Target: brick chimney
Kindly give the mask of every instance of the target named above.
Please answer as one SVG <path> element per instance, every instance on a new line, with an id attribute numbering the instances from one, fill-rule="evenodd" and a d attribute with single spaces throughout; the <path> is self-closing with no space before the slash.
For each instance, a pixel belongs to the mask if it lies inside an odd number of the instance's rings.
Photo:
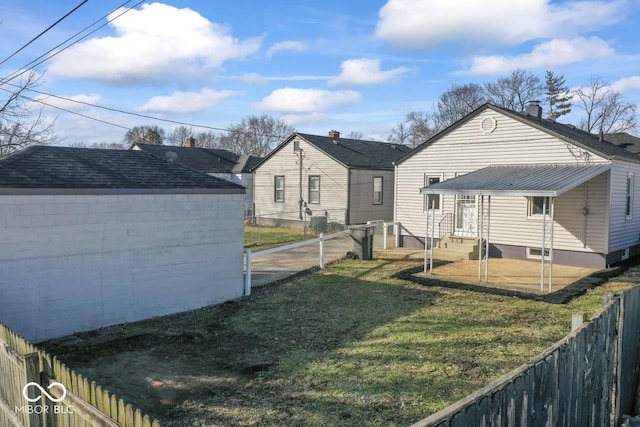
<path id="1" fill-rule="evenodd" d="M 539 101 L 531 101 L 525 108 L 525 113 L 528 115 L 533 116 L 538 118 L 542 118 L 542 108 Z"/>
<path id="2" fill-rule="evenodd" d="M 330 130 L 328 135 L 329 135 L 330 138 L 340 138 L 340 132 L 335 130 Z"/>
<path id="3" fill-rule="evenodd" d="M 195 148 L 196 146 L 196 139 L 191 136 L 190 136 L 186 138 L 185 142 L 185 146 L 188 147 Z"/>

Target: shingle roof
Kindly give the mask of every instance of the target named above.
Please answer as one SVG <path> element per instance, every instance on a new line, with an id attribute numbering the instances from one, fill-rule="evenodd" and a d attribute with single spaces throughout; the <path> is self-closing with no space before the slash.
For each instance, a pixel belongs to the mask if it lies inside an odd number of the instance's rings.
<path id="1" fill-rule="evenodd" d="M 177 189 L 228 190 L 232 192 L 244 192 L 244 187 L 225 180 L 204 174 L 189 168 L 171 163 L 146 152 L 138 150 L 111 150 L 47 146 L 32 146 L 22 151 L 0 159 L 0 189 L 122 189 L 173 190 Z"/>
<path id="2" fill-rule="evenodd" d="M 254 167 L 258 167 L 293 139 L 297 136 L 305 140 L 315 147 L 346 167 L 365 169 L 387 169 L 392 170 L 394 167 L 393 162 L 408 152 L 410 148 L 404 145 L 355 139 L 327 137 L 302 133 L 294 133 Z"/>
<path id="3" fill-rule="evenodd" d="M 213 149 L 194 147 L 183 147 L 159 145 L 147 144 L 136 144 L 136 146 L 142 150 L 155 155 L 166 160 L 165 154 L 170 151 L 176 153 L 177 157 L 173 162 L 206 173 L 232 173 L 236 174 L 245 173 L 249 173 L 251 168 L 262 159 L 255 156 L 238 155 L 227 150 L 221 149 Z"/>
<path id="4" fill-rule="evenodd" d="M 640 162 L 640 157 L 632 152 L 618 146 L 606 140 L 600 141 L 599 136 L 582 130 L 572 125 L 562 123 L 552 120 L 517 112 L 506 108 L 500 107 L 490 104 L 485 104 L 412 150 L 397 161 L 401 162 L 430 145 L 442 137 L 487 109 L 491 109 L 504 114 L 514 119 L 531 125 L 556 136 L 566 140 L 602 156 L 608 159 L 615 157 L 625 159 L 636 162 Z"/>
<path id="5" fill-rule="evenodd" d="M 618 133 L 604 134 L 604 139 L 619 147 L 623 148 L 635 154 L 640 154 L 640 138 L 636 137 L 624 132 Z"/>
<path id="6" fill-rule="evenodd" d="M 421 193 L 450 194 L 489 195 L 520 196 L 559 196 L 585 182 L 609 170 L 611 166 L 607 164 L 573 165 L 505 165 L 491 166 L 448 180 L 437 183 L 422 189 Z"/>

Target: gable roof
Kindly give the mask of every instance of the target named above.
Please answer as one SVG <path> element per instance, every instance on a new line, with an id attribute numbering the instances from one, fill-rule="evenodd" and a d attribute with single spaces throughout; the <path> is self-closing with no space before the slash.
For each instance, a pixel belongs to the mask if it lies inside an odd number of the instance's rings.
<path id="1" fill-rule="evenodd" d="M 560 123 L 556 121 L 518 112 L 505 108 L 486 103 L 415 148 L 397 161 L 398 164 L 411 157 L 418 152 L 429 146 L 462 125 L 486 110 L 490 109 L 533 127 L 608 159 L 621 158 L 635 162 L 640 162 L 640 156 L 637 155 L 605 140 L 600 142 L 598 135 L 593 134 L 582 130 L 572 125 Z"/>
<path id="2" fill-rule="evenodd" d="M 316 148 L 346 167 L 361 169 L 385 169 L 392 170 L 394 167 L 393 162 L 405 154 L 410 151 L 410 147 L 403 145 L 374 141 L 344 138 L 341 137 L 337 138 L 321 136 L 303 133 L 295 133 L 277 147 L 253 168 L 255 170 L 262 164 L 296 137 L 302 138 Z"/>
<path id="3" fill-rule="evenodd" d="M 156 156 L 166 160 L 165 156 L 167 152 L 173 152 L 178 156 L 173 162 L 199 171 L 205 173 L 232 173 L 236 174 L 249 173 L 252 167 L 256 165 L 262 158 L 254 156 L 242 155 L 238 155 L 230 151 L 223 149 L 214 149 L 194 147 L 183 147 L 136 143 L 132 147 L 138 147 L 140 150 L 148 152 Z"/>
<path id="4" fill-rule="evenodd" d="M 621 132 L 617 133 L 604 134 L 604 139 L 609 142 L 635 154 L 640 154 L 640 138 L 636 137 L 625 132 Z"/>
<path id="5" fill-rule="evenodd" d="M 33 146 L 19 152 L 0 159 L 0 192 L 9 193 L 13 190 L 39 189 L 56 190 L 60 193 L 77 194 L 79 190 L 133 190 L 137 192 L 170 191 L 179 193 L 192 192 L 217 193 L 221 192 L 244 193 L 244 187 L 225 180 L 204 174 L 189 168 L 171 163 L 144 151 L 136 150 L 112 150 L 47 146 Z"/>

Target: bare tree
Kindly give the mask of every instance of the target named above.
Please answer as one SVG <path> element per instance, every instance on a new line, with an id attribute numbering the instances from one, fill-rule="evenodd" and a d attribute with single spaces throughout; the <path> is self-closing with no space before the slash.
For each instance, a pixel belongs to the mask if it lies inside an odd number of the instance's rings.
<path id="1" fill-rule="evenodd" d="M 42 107 L 34 111 L 32 99 L 26 96 L 26 92 L 39 84 L 39 78 L 35 71 L 31 71 L 10 91 L 2 92 L 7 94 L 6 98 L 0 98 L 0 156 L 14 152 L 35 144 L 49 144 L 57 141 L 52 122 L 48 123 L 43 115 Z"/>
<path id="2" fill-rule="evenodd" d="M 241 119 L 239 123 L 229 125 L 227 134 L 220 137 L 219 142 L 220 147 L 227 149 L 237 154 L 242 154 L 258 156 L 265 156 L 278 144 L 295 131 L 293 127 L 289 126 L 285 121 L 264 114 L 260 116 L 247 116 Z"/>
<path id="3" fill-rule="evenodd" d="M 68 145 L 71 147 L 78 148 L 85 148 L 108 149 L 118 149 L 123 150 L 128 148 L 124 144 L 120 143 L 113 143 L 103 142 L 95 143 L 88 144 L 84 142 L 74 142 Z"/>
<path id="4" fill-rule="evenodd" d="M 627 102 L 621 94 L 613 90 L 610 85 L 599 76 L 591 76 L 587 86 L 577 88 L 573 91 L 574 97 L 574 102 L 577 108 L 583 110 L 584 114 L 580 120 L 579 127 L 589 132 L 596 132 L 602 129 L 604 133 L 621 132 L 637 129 L 637 105 Z"/>
<path id="5" fill-rule="evenodd" d="M 135 126 L 126 133 L 123 141 L 129 145 L 134 143 L 151 144 L 159 145 L 163 143 L 165 136 L 165 130 L 155 125 L 153 126 L 145 125 L 143 126 Z"/>
<path id="6" fill-rule="evenodd" d="M 551 71 L 546 71 L 545 77 L 546 99 L 546 103 L 548 107 L 548 112 L 547 117 L 553 120 L 570 113 L 572 104 L 571 103 L 572 96 L 566 85 L 564 75 L 557 76 Z"/>
<path id="7" fill-rule="evenodd" d="M 488 101 L 496 105 L 518 111 L 524 111 L 526 106 L 533 101 L 538 101 L 544 97 L 545 89 L 539 77 L 524 69 L 516 69 L 511 72 L 509 76 L 500 78 L 495 82 L 489 82 L 485 83 L 485 88 Z"/>
<path id="8" fill-rule="evenodd" d="M 407 145 L 414 147 L 420 144 L 436 134 L 439 130 L 435 121 L 433 113 L 414 111 L 406 114 L 404 122 L 399 122 L 391 131 L 387 141 Z"/>
<path id="9" fill-rule="evenodd" d="M 194 136 L 193 128 L 183 125 L 178 125 L 168 134 L 166 139 L 168 144 L 182 147 L 186 145 L 186 139 L 190 136 Z"/>
<path id="10" fill-rule="evenodd" d="M 205 132 L 200 132 L 195 135 L 196 141 L 196 146 L 204 148 L 218 148 L 219 144 L 219 139 L 220 137 L 211 131 L 203 131 Z"/>
<path id="11" fill-rule="evenodd" d="M 487 98 L 484 88 L 480 84 L 471 83 L 467 84 L 459 85 L 454 84 L 446 91 L 440 95 L 436 105 L 436 110 L 434 114 L 435 128 L 441 130 L 449 126 L 462 118 L 485 103 Z"/>
<path id="12" fill-rule="evenodd" d="M 362 140 L 364 138 L 364 134 L 361 132 L 351 131 L 346 137 L 346 138 L 358 140 Z"/>

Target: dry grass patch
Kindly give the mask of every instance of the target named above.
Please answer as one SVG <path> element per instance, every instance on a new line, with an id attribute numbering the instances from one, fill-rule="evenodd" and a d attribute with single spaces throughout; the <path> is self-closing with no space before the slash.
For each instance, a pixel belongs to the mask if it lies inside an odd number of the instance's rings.
<path id="1" fill-rule="evenodd" d="M 257 289 L 250 298 L 196 311 L 80 334 L 76 343 L 46 343 L 45 347 L 79 371 L 170 426 L 212 425 L 309 426 L 406 426 L 444 407 L 530 359 L 569 332 L 571 313 L 578 310 L 594 314 L 600 306 L 601 294 L 631 286 L 620 281 L 591 292 L 571 304 L 564 306 L 441 288 L 428 288 L 389 277 L 395 272 L 417 265 L 416 260 L 389 259 L 366 262 L 348 260 L 298 282 Z"/>

